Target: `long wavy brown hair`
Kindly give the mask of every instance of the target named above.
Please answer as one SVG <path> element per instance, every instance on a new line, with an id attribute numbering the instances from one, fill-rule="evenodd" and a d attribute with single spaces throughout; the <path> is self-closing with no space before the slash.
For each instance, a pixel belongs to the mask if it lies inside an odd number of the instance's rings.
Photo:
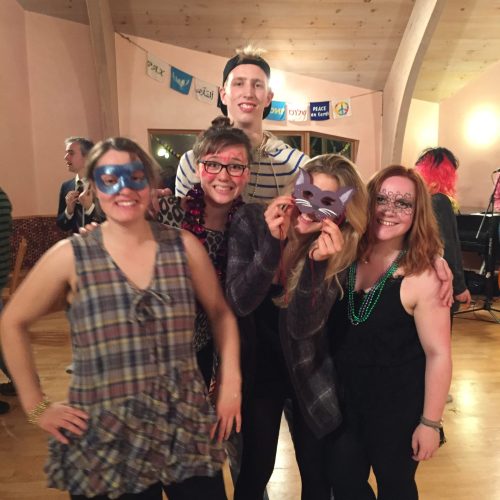
<path id="1" fill-rule="evenodd" d="M 383 182 L 390 177 L 399 176 L 407 178 L 412 181 L 415 186 L 415 198 L 412 224 L 404 239 L 404 247 L 407 251 L 400 264 L 404 269 L 406 275 L 418 274 L 432 267 L 435 257 L 442 254 L 442 245 L 436 220 L 433 210 L 430 196 L 423 180 L 415 170 L 399 165 L 392 165 L 378 172 L 372 177 L 367 186 L 369 199 L 368 206 L 369 219 L 368 224 L 368 229 L 360 242 L 358 249 L 358 258 L 363 259 L 368 258 L 375 240 L 372 228 L 372 222 L 377 213 L 376 200 Z"/>

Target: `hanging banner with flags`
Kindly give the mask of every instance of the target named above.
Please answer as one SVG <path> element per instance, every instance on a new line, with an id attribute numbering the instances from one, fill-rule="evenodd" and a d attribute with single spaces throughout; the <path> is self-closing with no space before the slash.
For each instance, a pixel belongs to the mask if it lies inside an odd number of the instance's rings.
<path id="1" fill-rule="evenodd" d="M 297 121 L 295 122 L 307 121 L 308 117 L 308 108 L 307 104 L 287 104 L 287 117 L 289 121 Z"/>
<path id="2" fill-rule="evenodd" d="M 333 115 L 334 119 L 344 118 L 351 116 L 352 111 L 351 110 L 351 98 L 345 98 L 337 101 L 333 101 Z"/>
<path id="3" fill-rule="evenodd" d="M 166 79 L 168 72 L 167 72 L 169 65 L 163 61 L 152 54 L 148 53 L 147 54 L 146 71 L 147 75 L 156 80 L 163 83 Z"/>
<path id="4" fill-rule="evenodd" d="M 352 99 L 381 91 L 372 91 L 340 99 L 334 99 L 323 101 L 309 101 L 307 94 L 308 89 L 304 89 L 304 96 L 296 98 L 302 103 L 279 101 L 272 101 L 270 113 L 265 119 L 273 121 L 305 122 L 309 120 L 314 121 L 323 121 L 344 118 L 352 116 L 352 108 L 351 103 Z M 141 49 L 146 55 L 146 76 L 166 85 L 170 74 L 169 86 L 172 90 L 189 96 L 194 79 L 194 94 L 197 100 L 210 105 L 216 105 L 219 93 L 218 86 L 200 79 L 177 68 L 159 58 L 122 34 L 118 34 Z"/>
<path id="5" fill-rule="evenodd" d="M 195 87 L 195 92 L 196 98 L 200 101 L 210 104 L 216 105 L 217 101 L 218 92 L 218 88 L 217 86 L 204 81 L 197 78 L 196 77 L 194 81 Z"/>
<path id="6" fill-rule="evenodd" d="M 286 117 L 286 102 L 282 101 L 272 101 L 271 108 L 270 112 L 266 118 L 267 120 L 280 121 L 285 121 Z"/>
<path id="7" fill-rule="evenodd" d="M 174 90 L 183 94 L 188 95 L 191 87 L 192 81 L 194 77 L 172 66 L 171 69 L 170 88 Z"/>
<path id="8" fill-rule="evenodd" d="M 321 121 L 330 119 L 330 101 L 322 101 L 320 102 L 310 102 L 310 119 L 313 121 Z"/>

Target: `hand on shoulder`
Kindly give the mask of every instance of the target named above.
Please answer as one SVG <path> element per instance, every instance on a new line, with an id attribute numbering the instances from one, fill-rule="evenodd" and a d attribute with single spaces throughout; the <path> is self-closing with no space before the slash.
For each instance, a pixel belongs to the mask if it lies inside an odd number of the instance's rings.
<path id="1" fill-rule="evenodd" d="M 412 314 L 417 306 L 425 304 L 439 308 L 449 309 L 449 306 L 443 304 L 440 297 L 441 282 L 434 270 L 430 268 L 419 274 L 409 275 L 404 278 L 401 289 L 401 298 L 403 305 L 408 312 Z"/>

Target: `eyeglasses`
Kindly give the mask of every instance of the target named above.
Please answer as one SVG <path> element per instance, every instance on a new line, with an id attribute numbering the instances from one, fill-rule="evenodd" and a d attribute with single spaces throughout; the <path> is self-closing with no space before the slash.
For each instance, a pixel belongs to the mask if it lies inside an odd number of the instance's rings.
<path id="1" fill-rule="evenodd" d="M 247 165 L 237 164 L 223 164 L 219 162 L 215 161 L 208 160 L 204 160 L 199 163 L 203 164 L 205 171 L 210 174 L 219 174 L 224 167 L 230 176 L 235 177 L 239 177 L 243 175 L 244 171 L 248 168 Z"/>

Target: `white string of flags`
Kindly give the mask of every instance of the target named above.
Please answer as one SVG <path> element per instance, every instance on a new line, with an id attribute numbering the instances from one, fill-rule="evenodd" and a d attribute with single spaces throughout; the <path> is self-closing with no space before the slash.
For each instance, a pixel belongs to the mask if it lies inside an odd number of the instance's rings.
<path id="1" fill-rule="evenodd" d="M 196 99 L 206 104 L 216 106 L 218 95 L 218 86 L 190 74 L 164 61 L 139 45 L 126 36 L 118 32 L 119 35 L 146 53 L 146 75 L 162 84 L 168 84 L 170 89 L 186 96 L 190 94 L 192 89 Z M 321 121 L 333 119 L 342 119 L 352 116 L 352 105 L 351 101 L 354 97 L 358 97 L 379 91 L 373 91 L 357 96 L 303 103 L 291 103 L 284 101 L 273 100 L 270 112 L 266 119 L 274 121 L 291 121 L 295 122 L 314 121 Z"/>

